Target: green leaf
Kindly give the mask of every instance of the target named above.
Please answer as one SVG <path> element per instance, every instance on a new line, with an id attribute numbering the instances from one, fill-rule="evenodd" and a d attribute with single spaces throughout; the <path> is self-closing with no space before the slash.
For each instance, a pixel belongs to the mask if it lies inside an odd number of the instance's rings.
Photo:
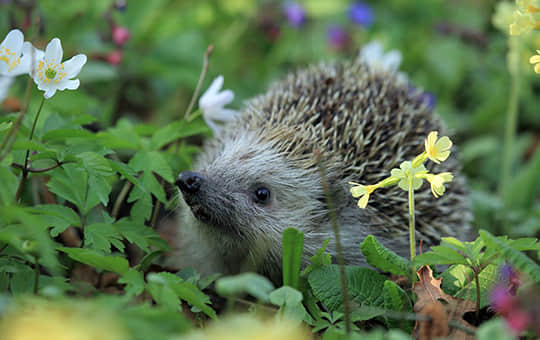
<path id="1" fill-rule="evenodd" d="M 383 307 L 384 303 L 383 287 L 386 277 L 368 268 L 352 266 L 345 266 L 347 281 L 347 285 L 350 298 L 360 306 Z M 313 290 L 313 294 L 331 311 L 343 312 L 343 301 L 341 284 L 339 266 L 335 265 L 327 265 L 315 270 L 309 274 L 308 281 Z"/>
<path id="2" fill-rule="evenodd" d="M 383 294 L 384 298 L 384 308 L 388 310 L 398 311 L 403 312 L 412 312 L 412 305 L 410 300 L 405 291 L 402 290 L 398 285 L 391 281 L 389 280 L 384 282 Z M 405 329 L 408 331 L 412 330 L 412 324 L 409 320 L 401 319 L 396 319 L 385 317 L 386 324 L 390 328 L 394 328 Z"/>
<path id="3" fill-rule="evenodd" d="M 170 183 L 174 182 L 174 179 L 171 168 L 165 159 L 159 152 L 155 151 L 148 151 L 142 150 L 137 152 L 134 157 L 130 160 L 129 165 L 137 171 L 154 172 L 159 175 L 163 178 Z"/>
<path id="4" fill-rule="evenodd" d="M 38 214 L 52 230 L 50 232 L 52 237 L 56 237 L 70 226 L 79 227 L 81 226 L 81 222 L 79 216 L 69 207 L 56 204 L 46 204 L 42 205 L 38 205 L 33 207 L 28 207 L 27 210 L 32 213 Z"/>
<path id="5" fill-rule="evenodd" d="M 57 249 L 61 251 L 66 253 L 69 257 L 76 261 L 86 264 L 99 269 L 110 271 L 123 275 L 129 270 L 129 266 L 128 262 L 125 258 L 118 256 L 106 255 L 97 251 L 89 249 L 78 248 L 58 247 Z"/>
<path id="6" fill-rule="evenodd" d="M 442 290 L 456 297 L 466 299 L 476 302 L 476 283 L 473 271 L 470 267 L 463 265 L 453 265 L 442 274 Z M 479 278 L 481 297 L 481 308 L 482 308 L 490 304 L 489 293 L 498 282 L 499 280 L 499 271 L 497 265 L 491 264 L 482 269 L 479 274 Z"/>
<path id="7" fill-rule="evenodd" d="M 162 251 L 170 251 L 171 249 L 167 242 L 153 229 L 144 225 L 144 224 L 137 222 L 127 218 L 123 218 L 116 222 L 115 222 L 114 226 L 117 231 L 130 242 L 135 244 L 145 252 L 150 252 L 149 246 L 153 246 Z"/>
<path id="8" fill-rule="evenodd" d="M 204 123 L 202 120 L 198 120 L 187 122 L 184 119 L 171 123 L 160 129 L 155 132 L 152 137 L 150 147 L 154 150 L 159 150 L 164 146 L 178 139 L 187 137 L 199 134 L 208 132 L 209 128 Z"/>
<path id="9" fill-rule="evenodd" d="M 50 190 L 57 195 L 71 202 L 77 206 L 83 215 L 87 215 L 90 210 L 100 202 L 94 191 L 87 190 L 88 182 L 88 176 L 87 172 L 80 168 L 75 164 L 65 164 L 51 172 L 51 179 L 47 184 Z"/>
<path id="10" fill-rule="evenodd" d="M 127 295 L 140 295 L 144 291 L 145 285 L 143 273 L 137 270 L 131 268 L 120 278 L 119 278 L 118 282 L 126 284 L 125 290 Z"/>
<path id="11" fill-rule="evenodd" d="M 410 277 L 412 273 L 409 261 L 387 248 L 377 241 L 375 237 L 369 234 L 362 243 L 361 248 L 362 253 L 365 257 L 368 263 L 374 267 L 384 272 L 387 272 L 398 275 L 402 275 Z"/>
<path id="12" fill-rule="evenodd" d="M 293 228 L 287 228 L 283 233 L 283 247 L 282 245 L 283 253 L 283 285 L 297 289 L 299 280 L 300 269 L 302 258 L 304 236 L 303 233 Z"/>
<path id="13" fill-rule="evenodd" d="M 113 245 L 121 252 L 123 252 L 125 247 L 122 241 L 122 237 L 111 224 L 105 223 L 97 223 L 85 227 L 84 230 L 85 248 L 90 248 L 96 250 L 100 252 L 111 253 L 111 246 Z"/>
<path id="14" fill-rule="evenodd" d="M 203 293 L 195 286 L 182 280 L 181 278 L 170 273 L 163 272 L 158 274 L 149 274 L 147 278 L 149 283 L 160 285 L 167 287 L 179 298 L 198 308 L 211 318 L 216 319 L 217 317 L 215 311 L 207 304 L 211 304 L 209 297 Z"/>
<path id="15" fill-rule="evenodd" d="M 64 141 L 70 138 L 92 138 L 94 135 L 90 131 L 80 128 L 78 129 L 57 129 L 46 132 L 42 137 L 42 141 L 47 142 L 53 142 Z"/>
<path id="16" fill-rule="evenodd" d="M 274 290 L 274 286 L 266 277 L 253 273 L 244 273 L 234 276 L 230 276 L 221 278 L 216 281 L 216 290 L 219 295 L 228 297 L 241 295 L 245 293 L 249 294 L 255 297 L 259 300 L 265 302 L 269 302 L 269 293 Z"/>
<path id="17" fill-rule="evenodd" d="M 35 274 L 34 270 L 30 267 L 25 266 L 26 269 L 19 270 L 13 273 L 12 272 L 10 283 L 10 289 L 14 296 L 18 296 L 32 293 L 33 291 L 35 279 Z"/>
<path id="18" fill-rule="evenodd" d="M 494 318 L 488 321 L 481 324 L 476 332 L 476 340 L 517 340 L 518 338 L 512 335 L 510 332 L 506 322 L 503 318 Z"/>
<path id="19" fill-rule="evenodd" d="M 417 266 L 432 264 L 467 264 L 465 256 L 454 249 L 448 247 L 444 245 L 430 247 L 433 251 L 421 254 L 417 256 L 414 260 L 414 265 Z"/>
<path id="20" fill-rule="evenodd" d="M 277 316 L 282 319 L 287 320 L 296 320 L 299 322 L 304 321 L 309 324 L 313 324 L 313 320 L 309 315 L 302 304 L 302 293 L 291 287 L 287 286 L 282 287 L 277 289 L 270 293 L 269 297 L 272 304 L 280 307 Z"/>
<path id="21" fill-rule="evenodd" d="M 113 176 L 114 172 L 110 166 L 109 162 L 106 158 L 99 154 L 94 152 L 83 152 L 77 156 L 81 161 L 82 167 L 85 168 L 88 174 L 88 186 L 89 194 L 93 191 L 103 205 L 107 206 L 109 199 L 109 195 L 112 189 L 112 187 L 106 178 Z"/>
<path id="22" fill-rule="evenodd" d="M 536 282 L 540 282 L 540 266 L 538 265 L 531 259 L 524 254 L 513 248 L 503 241 L 494 236 L 486 230 L 480 230 L 479 233 L 487 247 L 497 248 L 497 250 L 502 256 L 505 259 L 517 269 L 522 272 L 528 275 L 532 279 Z"/>
<path id="23" fill-rule="evenodd" d="M 323 246 L 317 250 L 316 254 L 310 257 L 311 264 L 304 269 L 301 274 L 302 276 L 306 276 L 314 270 L 324 266 L 331 264 L 331 255 L 326 252 L 326 248 L 330 240 L 331 239 L 327 239 L 323 242 Z"/>
<path id="24" fill-rule="evenodd" d="M 9 205 L 14 199 L 17 188 L 18 182 L 17 176 L 14 175 L 12 171 L 9 167 L 0 165 L 0 183 L 2 183 L 2 190 L 0 190 L 0 202 L 4 205 Z"/>

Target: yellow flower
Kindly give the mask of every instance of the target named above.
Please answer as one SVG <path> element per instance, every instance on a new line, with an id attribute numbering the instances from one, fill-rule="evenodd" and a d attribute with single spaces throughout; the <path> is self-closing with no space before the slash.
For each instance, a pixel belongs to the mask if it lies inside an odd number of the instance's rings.
<path id="1" fill-rule="evenodd" d="M 532 13 L 533 12 L 516 10 L 513 14 L 513 21 L 509 27 L 510 35 L 519 35 L 526 32 L 533 30 L 539 27 L 539 22 Z"/>
<path id="2" fill-rule="evenodd" d="M 359 198 L 358 205 L 358 207 L 364 209 L 367 205 L 369 198 L 370 194 L 376 189 L 380 186 L 376 185 L 362 185 L 357 183 L 351 182 L 350 183 L 350 184 L 356 185 L 349 190 L 354 198 Z"/>
<path id="3" fill-rule="evenodd" d="M 452 143 L 449 137 L 445 136 L 437 140 L 438 132 L 436 131 L 431 131 L 425 141 L 425 151 L 429 159 L 438 164 L 448 158 L 450 154 L 450 150 Z"/>
<path id="4" fill-rule="evenodd" d="M 79 305 L 53 303 L 35 299 L 31 299 L 27 302 L 13 307 L 4 314 L 0 322 L 0 338 L 14 340 L 91 340 L 95 339 L 108 340 L 127 340 L 127 336 L 124 331 L 109 313 L 86 309 L 85 304 Z"/>
<path id="5" fill-rule="evenodd" d="M 438 197 L 443 195 L 445 191 L 444 183 L 449 182 L 451 182 L 453 178 L 452 174 L 448 172 L 443 172 L 445 173 L 435 174 L 437 175 L 431 174 L 426 174 L 422 176 L 427 179 L 430 182 L 431 186 L 431 190 L 435 198 L 439 198 Z"/>
<path id="6" fill-rule="evenodd" d="M 516 3 L 519 9 L 525 12 L 531 13 L 535 13 L 540 12 L 540 2 L 537 0 L 516 0 Z"/>
<path id="7" fill-rule="evenodd" d="M 312 336 L 304 328 L 296 326 L 295 322 L 280 321 L 271 319 L 266 321 L 260 320 L 249 314 L 230 317 L 222 321 L 216 321 L 207 327 L 201 330 L 196 330 L 186 335 L 180 336 L 174 340 L 230 340 L 245 339 L 268 340 L 281 340 L 312 339 Z"/>
<path id="8" fill-rule="evenodd" d="M 537 55 L 532 56 L 529 61 L 532 64 L 537 64 L 534 66 L 534 70 L 535 72 L 540 74 L 540 50 L 537 50 Z"/>
<path id="9" fill-rule="evenodd" d="M 428 172 L 423 163 L 416 167 L 414 167 L 410 161 L 405 161 L 400 164 L 400 168 L 395 168 L 391 170 L 391 174 L 392 178 L 399 179 L 398 185 L 401 189 L 405 191 L 409 191 L 409 179 L 412 178 L 412 189 L 416 190 L 420 188 L 422 184 L 422 180 L 420 174 L 424 174 Z"/>

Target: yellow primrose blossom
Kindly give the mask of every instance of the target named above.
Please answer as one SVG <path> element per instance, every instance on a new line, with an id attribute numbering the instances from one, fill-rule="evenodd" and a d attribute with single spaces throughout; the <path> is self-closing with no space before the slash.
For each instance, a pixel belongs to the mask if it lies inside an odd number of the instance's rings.
<path id="1" fill-rule="evenodd" d="M 351 184 L 356 185 L 349 190 L 354 198 L 359 198 L 358 205 L 358 207 L 364 209 L 367 205 L 369 198 L 370 194 L 376 189 L 379 187 L 377 184 L 373 185 L 364 185 L 352 182 L 349 183 Z"/>
<path id="2" fill-rule="evenodd" d="M 516 4 L 520 10 L 530 13 L 535 13 L 540 12 L 540 1 L 538 0 L 516 0 Z"/>
<path id="3" fill-rule="evenodd" d="M 425 151 L 428 158 L 434 162 L 438 164 L 443 161 L 444 161 L 449 157 L 452 144 L 451 140 L 446 136 L 437 139 L 438 133 L 437 131 L 431 131 L 425 141 Z"/>
<path id="4" fill-rule="evenodd" d="M 445 191 L 444 183 L 449 182 L 451 182 L 453 178 L 452 174 L 448 172 L 443 172 L 445 173 L 435 174 L 426 174 L 421 176 L 429 181 L 431 185 L 431 190 L 435 198 L 439 198 L 438 197 L 443 195 Z"/>
<path id="5" fill-rule="evenodd" d="M 188 334 L 179 336 L 172 339 L 177 340 L 231 340 L 244 339 L 273 340 L 277 339 L 288 340 L 304 339 L 308 340 L 313 338 L 311 334 L 307 330 L 302 327 L 296 326 L 295 322 L 285 320 L 279 321 L 270 319 L 266 321 L 257 318 L 249 314 L 244 315 L 238 315 L 226 318 L 224 321 L 215 321 L 207 327 L 203 329 L 196 330 Z"/>
<path id="6" fill-rule="evenodd" d="M 539 74 L 540 74 L 540 50 L 537 50 L 537 55 L 532 56 L 529 61 L 531 64 L 535 64 L 534 69 L 535 72 Z"/>
<path id="7" fill-rule="evenodd" d="M 540 27 L 540 23 L 535 17 L 532 12 L 517 10 L 513 12 L 513 21 L 509 27 L 510 35 L 519 35 L 538 28 Z"/>
<path id="8" fill-rule="evenodd" d="M 92 340 L 96 339 L 107 340 L 127 340 L 128 337 L 124 330 L 111 315 L 88 308 L 83 304 L 79 305 L 56 303 L 34 299 L 8 309 L 0 321 L 0 338 L 12 340 Z"/>
<path id="9" fill-rule="evenodd" d="M 413 190 L 416 190 L 420 188 L 422 184 L 422 179 L 418 175 L 427 173 L 427 170 L 423 164 L 416 167 L 414 167 L 410 161 L 405 161 L 400 164 L 400 168 L 395 168 L 391 170 L 391 176 L 399 180 L 398 186 L 405 191 L 409 191 L 409 178 L 412 178 L 413 183 L 412 184 Z"/>

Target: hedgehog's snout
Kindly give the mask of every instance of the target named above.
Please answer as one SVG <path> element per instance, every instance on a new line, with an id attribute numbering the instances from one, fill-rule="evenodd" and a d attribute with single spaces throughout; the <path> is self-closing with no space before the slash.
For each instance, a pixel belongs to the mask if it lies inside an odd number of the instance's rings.
<path id="1" fill-rule="evenodd" d="M 205 179 L 203 175 L 195 172 L 189 171 L 185 171 L 180 173 L 175 183 L 181 191 L 185 194 L 194 194 L 198 192 L 201 186 Z"/>

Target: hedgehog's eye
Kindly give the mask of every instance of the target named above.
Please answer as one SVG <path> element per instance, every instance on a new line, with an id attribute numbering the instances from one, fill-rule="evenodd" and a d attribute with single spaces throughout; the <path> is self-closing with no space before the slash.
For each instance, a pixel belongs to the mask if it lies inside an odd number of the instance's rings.
<path id="1" fill-rule="evenodd" d="M 271 194 L 270 195 L 270 190 L 265 187 L 258 187 L 253 193 L 253 198 L 255 202 L 261 204 L 265 204 L 269 201 Z"/>

